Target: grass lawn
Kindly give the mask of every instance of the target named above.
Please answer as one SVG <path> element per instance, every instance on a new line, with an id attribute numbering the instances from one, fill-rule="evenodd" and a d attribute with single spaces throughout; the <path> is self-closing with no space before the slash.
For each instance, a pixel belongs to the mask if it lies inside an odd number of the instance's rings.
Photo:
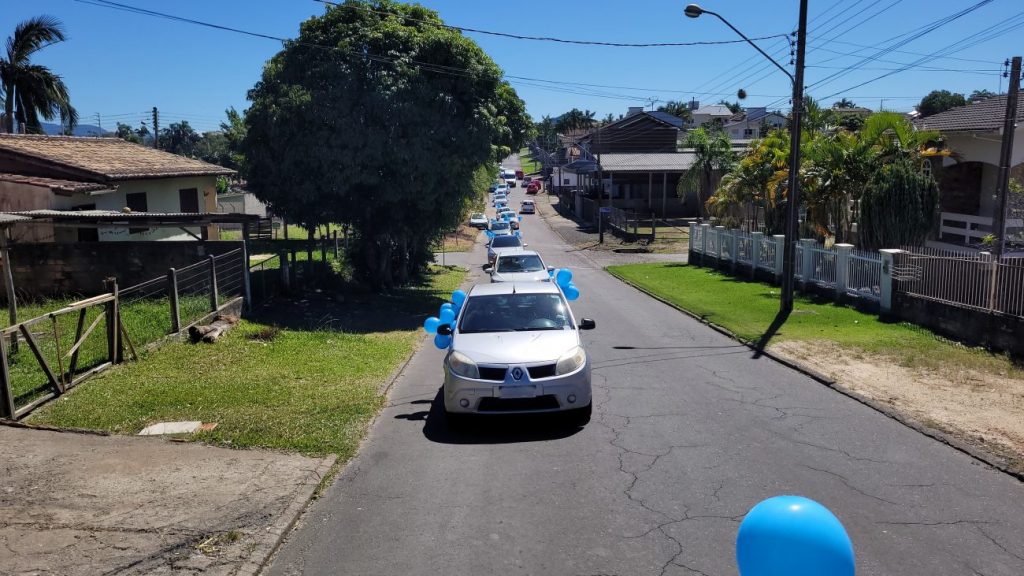
<path id="1" fill-rule="evenodd" d="M 542 168 L 542 164 L 533 158 L 528 149 L 524 148 L 519 153 L 522 169 L 525 175 L 540 172 Z"/>
<path id="2" fill-rule="evenodd" d="M 462 223 L 456 233 L 445 234 L 443 238 L 443 248 L 445 252 L 466 252 L 472 250 L 475 244 L 477 238 L 481 231 Z M 437 241 L 433 247 L 434 252 L 442 252 L 442 243 Z"/>
<path id="3" fill-rule="evenodd" d="M 307 303 L 307 309 L 298 309 L 301 303 L 280 301 L 272 306 L 267 316 L 244 321 L 215 345 L 171 343 L 150 354 L 143 362 L 119 365 L 35 412 L 29 419 L 33 423 L 104 430 L 132 435 L 148 424 L 161 421 L 194 420 L 219 423 L 216 429 L 195 435 L 195 439 L 234 446 L 296 450 L 310 454 L 337 453 L 342 459 L 352 457 L 369 422 L 384 404 L 380 385 L 412 352 L 420 338 L 419 325 L 460 284 L 466 272 L 460 269 L 435 267 L 425 285 L 381 294 L 363 293 L 346 294 L 344 303 L 332 304 L 335 300 Z M 353 310 L 366 313 L 366 319 L 351 322 L 347 314 Z"/>
<path id="4" fill-rule="evenodd" d="M 793 313 L 770 341 L 829 341 L 839 345 L 891 358 L 901 366 L 938 368 L 952 363 L 1001 374 L 1019 374 L 1020 370 L 1004 357 L 948 341 L 923 328 L 907 323 L 882 322 L 877 315 L 865 313 L 849 307 L 798 296 Z M 609 272 L 652 292 L 680 307 L 728 329 L 747 341 L 758 341 L 775 318 L 779 304 L 779 288 L 765 284 L 739 280 L 713 270 L 680 264 L 639 264 L 608 267 Z"/>

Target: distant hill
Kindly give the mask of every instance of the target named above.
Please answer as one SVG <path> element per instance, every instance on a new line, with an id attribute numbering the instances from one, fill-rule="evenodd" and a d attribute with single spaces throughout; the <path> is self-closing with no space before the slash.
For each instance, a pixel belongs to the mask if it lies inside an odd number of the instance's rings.
<path id="1" fill-rule="evenodd" d="M 111 133 L 108 131 L 102 129 L 98 126 L 86 124 L 79 124 L 73 131 L 73 136 L 102 136 Z M 42 123 L 42 126 L 45 133 L 51 135 L 57 135 L 61 134 L 61 127 L 59 124 L 49 123 Z"/>

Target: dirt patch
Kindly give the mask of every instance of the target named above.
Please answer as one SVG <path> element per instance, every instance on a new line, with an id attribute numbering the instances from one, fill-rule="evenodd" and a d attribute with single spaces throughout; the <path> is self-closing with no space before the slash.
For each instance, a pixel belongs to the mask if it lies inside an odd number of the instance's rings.
<path id="1" fill-rule="evenodd" d="M 851 350 L 829 342 L 790 341 L 774 344 L 770 348 L 773 352 L 797 361 L 835 380 L 849 390 L 892 407 L 912 420 L 947 433 L 964 442 L 1004 458 L 1017 472 L 1024 472 L 1024 380 L 1008 376 L 983 372 L 950 364 L 941 368 L 906 367 L 900 365 L 898 359 Z"/>
<path id="2" fill-rule="evenodd" d="M 5 573 L 80 575 L 201 573 L 213 575 L 252 574 L 265 561 L 283 532 L 293 522 L 333 460 L 254 450 L 235 450 L 150 438 L 67 433 L 0 426 L 0 506 L 5 511 L 0 524 L 0 544 L 6 551 Z"/>

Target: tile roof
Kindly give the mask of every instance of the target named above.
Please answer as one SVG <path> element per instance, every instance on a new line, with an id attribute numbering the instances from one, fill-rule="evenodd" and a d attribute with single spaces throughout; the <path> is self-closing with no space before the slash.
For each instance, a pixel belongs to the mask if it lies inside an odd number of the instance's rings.
<path id="1" fill-rule="evenodd" d="M 606 153 L 601 156 L 601 165 L 604 171 L 613 172 L 681 172 L 689 169 L 694 164 L 695 154 L 686 152 L 674 153 Z"/>
<path id="2" fill-rule="evenodd" d="M 1 134 L 0 139 L 0 155 L 26 158 L 81 173 L 88 178 L 108 181 L 185 176 L 225 175 L 233 174 L 232 170 L 197 160 L 132 143 L 116 138 L 104 138 Z"/>
<path id="3" fill-rule="evenodd" d="M 936 130 L 944 132 L 991 132 L 1000 130 L 1003 124 L 1007 102 L 1007 95 L 1001 95 L 954 108 L 937 114 L 913 120 L 914 125 L 921 129 L 928 130 Z M 1017 115 L 1017 122 L 1024 120 L 1024 97 L 1018 100 Z"/>
<path id="4" fill-rule="evenodd" d="M 112 189 L 110 185 L 99 183 L 40 177 L 6 173 L 0 173 L 0 182 L 7 182 L 19 184 L 26 184 L 41 187 L 48 188 L 53 192 L 80 193 Z"/>

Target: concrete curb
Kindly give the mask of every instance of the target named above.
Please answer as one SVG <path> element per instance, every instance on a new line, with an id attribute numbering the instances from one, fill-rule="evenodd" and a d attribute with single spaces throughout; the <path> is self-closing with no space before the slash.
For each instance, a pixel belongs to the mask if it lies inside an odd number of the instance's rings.
<path id="1" fill-rule="evenodd" d="M 729 330 L 685 309 L 670 301 L 605 268 L 606 272 L 628 285 L 652 298 L 677 310 L 770 359 L 789 368 L 801 373 L 822 384 L 922 434 L 945 444 L 993 468 L 1024 482 L 1024 472 L 1011 468 L 1008 461 L 1002 457 L 962 441 L 948 433 L 914 420 L 890 407 L 865 396 L 844 386 L 840 383 L 797 361 L 777 354 L 766 349 L 758 351 L 754 343 L 741 338 Z"/>
<path id="2" fill-rule="evenodd" d="M 261 538 L 257 538 L 257 544 L 247 562 L 240 567 L 234 574 L 238 576 L 255 576 L 261 572 L 275 552 L 309 505 L 313 500 L 313 496 L 322 479 L 328 472 L 336 460 L 336 454 L 322 459 L 317 467 L 296 492 L 292 501 L 275 521 L 265 529 L 265 535 Z"/>

